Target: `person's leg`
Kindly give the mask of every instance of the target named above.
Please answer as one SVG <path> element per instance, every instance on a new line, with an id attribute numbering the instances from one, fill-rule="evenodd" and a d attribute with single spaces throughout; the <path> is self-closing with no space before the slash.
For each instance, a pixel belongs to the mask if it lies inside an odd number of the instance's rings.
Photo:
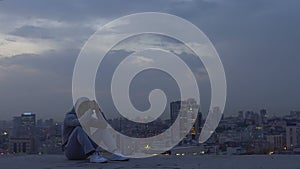
<path id="1" fill-rule="evenodd" d="M 99 129 L 94 132 L 96 133 L 93 133 L 93 138 L 96 138 L 97 140 L 101 140 L 106 147 L 108 151 L 113 153 L 117 151 L 118 149 L 117 145 L 114 138 L 113 138 L 111 134 L 108 130 L 109 129 Z"/>
<path id="2" fill-rule="evenodd" d="M 80 160 L 85 159 L 90 155 L 94 153 L 96 149 L 95 144 L 94 146 L 86 133 L 85 133 L 81 127 L 76 127 L 71 134 L 67 144 L 65 148 L 65 154 L 68 159 L 73 160 Z"/>
<path id="3" fill-rule="evenodd" d="M 108 129 L 98 129 L 93 135 L 93 137 L 99 140 L 101 140 L 106 147 L 109 152 L 113 153 L 109 158 L 110 160 L 115 161 L 128 161 L 129 159 L 129 158 L 124 156 L 121 152 L 117 146 L 117 145 L 114 138 L 112 136 Z"/>

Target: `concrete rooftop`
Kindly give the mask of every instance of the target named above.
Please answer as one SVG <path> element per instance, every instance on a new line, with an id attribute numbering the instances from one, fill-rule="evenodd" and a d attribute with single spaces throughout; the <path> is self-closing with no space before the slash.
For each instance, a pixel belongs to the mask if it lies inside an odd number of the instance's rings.
<path id="1" fill-rule="evenodd" d="M 0 168 L 3 169 L 58 169 L 105 169 L 125 169 L 129 168 L 136 169 L 155 169 L 153 168 L 162 169 L 211 169 L 300 169 L 300 156 L 290 156 L 276 155 L 270 156 L 266 155 L 256 156 L 158 156 L 149 158 L 141 159 L 132 159 L 127 162 L 111 162 L 104 164 L 92 164 L 85 161 L 69 161 L 62 155 L 22 155 L 16 156 L 10 155 L 8 156 L 0 156 Z"/>

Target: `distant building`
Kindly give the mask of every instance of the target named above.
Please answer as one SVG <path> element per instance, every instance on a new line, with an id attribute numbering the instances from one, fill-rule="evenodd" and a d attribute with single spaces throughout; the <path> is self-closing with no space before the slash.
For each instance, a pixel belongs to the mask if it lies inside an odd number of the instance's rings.
<path id="1" fill-rule="evenodd" d="M 290 125 L 286 127 L 286 145 L 289 150 L 291 150 L 295 147 L 300 146 L 299 141 L 300 143 L 299 133 L 300 135 L 299 130 L 300 130 L 299 125 Z"/>
<path id="2" fill-rule="evenodd" d="M 244 112 L 242 111 L 238 111 L 238 119 L 242 121 L 243 119 L 244 121 Z"/>
<path id="3" fill-rule="evenodd" d="M 176 129 L 172 131 L 172 136 L 173 140 L 178 140 L 179 137 L 186 136 L 184 140 L 180 143 L 191 141 L 193 141 L 197 142 L 201 131 L 202 114 L 199 110 L 199 106 L 195 99 L 187 99 L 189 100 L 171 102 L 170 105 L 170 112 L 171 122 L 174 123 L 178 117 L 178 115 L 180 115 L 179 124 Z M 190 131 L 186 131 L 189 130 L 187 124 L 189 124 L 190 123 L 194 123 Z M 197 116 L 195 115 L 198 114 Z"/>
<path id="4" fill-rule="evenodd" d="M 240 143 L 242 139 L 242 137 L 241 133 L 234 130 L 227 130 L 223 132 L 218 135 L 218 143 L 223 144 L 227 142 Z"/>
<path id="5" fill-rule="evenodd" d="M 290 111 L 290 115 L 294 118 L 300 118 L 300 111 Z"/>
<path id="6" fill-rule="evenodd" d="M 35 140 L 32 138 L 10 138 L 9 144 L 10 144 L 9 146 L 11 154 L 12 153 L 18 153 L 31 154 L 36 152 L 35 149 Z"/>
<path id="7" fill-rule="evenodd" d="M 246 111 L 245 116 L 245 124 L 248 125 L 254 125 L 255 123 L 255 113 L 252 111 Z"/>
<path id="8" fill-rule="evenodd" d="M 267 110 L 265 109 L 261 109 L 260 112 L 260 125 L 266 124 L 267 122 Z"/>
<path id="9" fill-rule="evenodd" d="M 198 115 L 196 119 L 196 121 L 193 127 L 194 129 L 195 127 L 195 134 L 194 132 L 195 138 L 194 139 L 198 141 L 198 139 L 200 135 L 202 128 L 202 117 L 203 119 L 202 114 L 199 110 L 198 112 Z"/>
<path id="10" fill-rule="evenodd" d="M 170 118 L 172 123 L 174 123 L 177 118 L 178 114 L 179 114 L 181 105 L 181 101 L 173 101 L 175 102 L 171 102 L 170 105 Z"/>
<path id="11" fill-rule="evenodd" d="M 43 119 L 38 119 L 37 122 L 36 126 L 39 127 L 43 127 L 44 126 L 44 122 Z"/>
<path id="12" fill-rule="evenodd" d="M 33 153 L 37 152 L 38 141 L 36 133 L 36 115 L 32 113 L 24 113 L 19 116 L 13 118 L 13 129 L 12 134 L 9 139 L 9 151 L 13 153 Z"/>
<path id="13" fill-rule="evenodd" d="M 270 149 L 271 151 L 280 150 L 284 149 L 285 143 L 285 139 L 283 135 L 267 135 L 266 138 L 270 145 Z"/>
<path id="14" fill-rule="evenodd" d="M 51 126 L 55 125 L 54 122 L 54 120 L 50 118 L 51 119 L 46 119 L 45 122 L 45 124 L 43 125 L 47 126 Z"/>
<path id="15" fill-rule="evenodd" d="M 16 137 L 21 135 L 22 131 L 21 121 L 21 117 L 19 116 L 17 117 L 13 117 L 13 129 L 11 133 L 11 137 Z"/>
<path id="16" fill-rule="evenodd" d="M 8 143 L 9 145 L 9 132 L 6 130 L 0 129 L 0 153 L 4 152 L 6 152 L 8 150 L 9 146 Z M 2 152 L 1 151 L 2 149 Z"/>
<path id="17" fill-rule="evenodd" d="M 36 115 L 32 113 L 23 113 L 21 116 L 21 124 L 24 126 L 36 126 Z"/>

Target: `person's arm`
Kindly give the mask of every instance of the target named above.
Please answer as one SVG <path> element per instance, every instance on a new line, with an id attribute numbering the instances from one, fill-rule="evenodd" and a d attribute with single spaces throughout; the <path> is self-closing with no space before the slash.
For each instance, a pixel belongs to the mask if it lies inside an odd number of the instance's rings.
<path id="1" fill-rule="evenodd" d="M 102 111 L 100 107 L 97 103 L 98 102 L 93 101 L 93 107 L 97 116 L 97 119 L 96 119 L 91 122 L 99 128 L 106 128 L 107 126 L 106 119 L 103 112 Z"/>
<path id="2" fill-rule="evenodd" d="M 101 119 L 97 119 L 93 117 L 92 117 L 90 121 L 90 126 L 92 127 L 99 128 L 97 129 L 101 128 L 102 128 L 102 129 L 107 127 L 107 126 L 103 118 L 100 120 Z"/>
<path id="3" fill-rule="evenodd" d="M 75 127 L 76 126 L 80 126 L 79 120 L 77 118 L 75 114 L 67 114 L 65 118 L 64 123 L 66 126 L 71 126 Z"/>
<path id="4" fill-rule="evenodd" d="M 95 114 L 92 109 L 90 109 L 84 113 L 80 118 L 79 116 L 79 120 L 82 125 L 85 125 L 91 127 L 100 128 L 104 128 L 106 127 L 105 123 L 106 124 L 103 120 L 105 119 L 102 118 L 100 119 L 98 118 L 102 115 L 98 115 L 98 116 Z M 98 117 L 96 117 L 92 116 L 95 115 Z M 100 113 L 102 112 L 97 112 Z"/>

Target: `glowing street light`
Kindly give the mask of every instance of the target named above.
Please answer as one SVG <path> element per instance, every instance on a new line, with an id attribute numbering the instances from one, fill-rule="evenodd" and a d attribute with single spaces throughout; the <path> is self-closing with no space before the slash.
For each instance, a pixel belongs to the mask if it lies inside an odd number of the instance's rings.
<path id="1" fill-rule="evenodd" d="M 149 150 L 151 148 L 149 144 L 147 144 L 144 148 L 147 150 Z"/>

